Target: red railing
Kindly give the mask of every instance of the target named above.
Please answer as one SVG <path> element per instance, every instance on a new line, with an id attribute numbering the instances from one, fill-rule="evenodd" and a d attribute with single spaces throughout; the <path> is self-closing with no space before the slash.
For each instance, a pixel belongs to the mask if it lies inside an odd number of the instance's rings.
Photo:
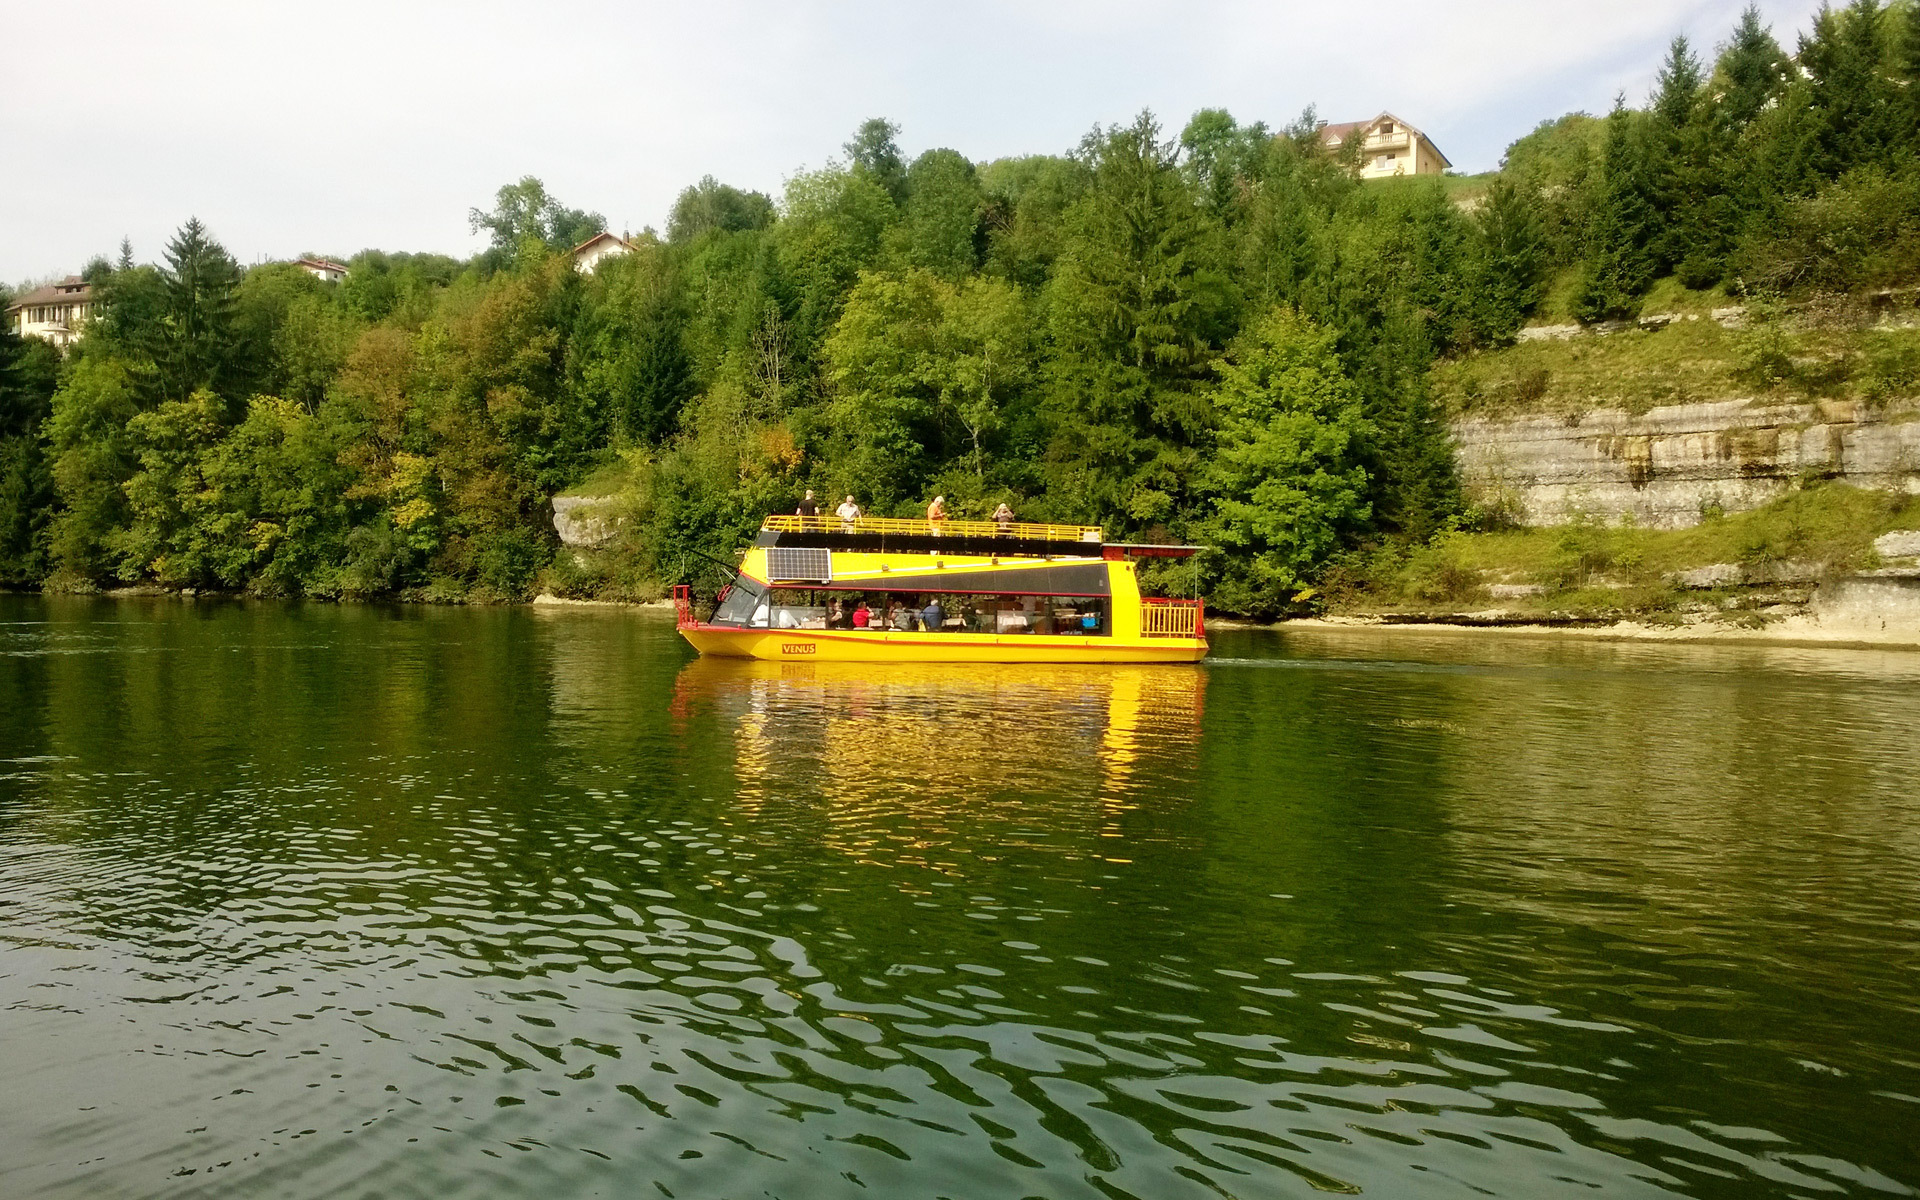
<path id="1" fill-rule="evenodd" d="M 694 613 L 691 585 L 674 585 L 670 593 L 675 604 L 677 619 L 677 627 L 686 628 L 697 624 Z"/>
<path id="2" fill-rule="evenodd" d="M 1192 600 L 1144 597 L 1141 620 L 1142 635 L 1146 637 L 1169 637 L 1204 638 L 1204 603 L 1197 599 Z"/>

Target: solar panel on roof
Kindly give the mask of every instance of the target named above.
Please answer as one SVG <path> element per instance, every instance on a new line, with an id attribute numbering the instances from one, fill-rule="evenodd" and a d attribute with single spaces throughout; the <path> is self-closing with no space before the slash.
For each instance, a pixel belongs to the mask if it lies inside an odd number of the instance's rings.
<path id="1" fill-rule="evenodd" d="M 767 550 L 769 582 L 802 582 L 825 583 L 831 581 L 831 551 L 823 548 L 785 547 L 772 547 Z"/>

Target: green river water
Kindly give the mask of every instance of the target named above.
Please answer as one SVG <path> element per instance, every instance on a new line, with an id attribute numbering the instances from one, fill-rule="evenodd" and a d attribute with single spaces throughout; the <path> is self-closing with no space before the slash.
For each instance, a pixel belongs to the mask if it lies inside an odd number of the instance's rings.
<path id="1" fill-rule="evenodd" d="M 766 666 L 694 660 L 659 611 L 392 608 L 0 597 L 0 1196 L 1065 1198 L 1911 1196 L 1920 1185 L 1920 654 L 1454 636 L 1220 631 L 1203 666 L 1101 669 Z"/>

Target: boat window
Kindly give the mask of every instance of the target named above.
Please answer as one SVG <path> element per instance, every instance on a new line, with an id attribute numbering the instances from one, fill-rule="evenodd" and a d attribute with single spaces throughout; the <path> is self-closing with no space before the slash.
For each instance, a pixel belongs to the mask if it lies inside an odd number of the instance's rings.
<path id="1" fill-rule="evenodd" d="M 766 590 L 756 582 L 742 576 L 737 579 L 721 598 L 710 622 L 717 625 L 749 626 L 756 611 L 763 606 Z"/>
<path id="2" fill-rule="evenodd" d="M 869 627 L 902 632 L 1000 635 L 1101 636 L 1111 634 L 1106 602 L 1103 598 L 961 594 L 945 595 L 901 594 L 867 598 L 871 615 Z M 833 619 L 830 601 L 826 616 L 826 628 L 842 627 Z M 929 611 L 937 603 L 937 627 L 929 624 Z M 850 613 L 856 601 L 849 600 L 843 603 L 843 611 Z"/>

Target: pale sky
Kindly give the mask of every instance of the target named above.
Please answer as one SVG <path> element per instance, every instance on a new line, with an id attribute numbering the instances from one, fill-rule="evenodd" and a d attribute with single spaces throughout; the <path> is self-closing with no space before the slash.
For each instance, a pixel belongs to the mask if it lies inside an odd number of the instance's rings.
<path id="1" fill-rule="evenodd" d="M 139 261 L 154 261 L 172 229 L 197 214 L 242 262 L 375 248 L 469 254 L 481 247 L 465 218 L 502 184 L 535 174 L 566 204 L 602 212 L 615 230 L 662 227 L 675 195 L 702 175 L 779 196 L 785 178 L 834 157 L 862 119 L 881 115 L 900 123 L 905 154 L 948 145 L 975 160 L 1071 149 L 1089 128 L 1153 109 L 1172 137 L 1198 108 L 1225 107 L 1243 122 L 1287 123 L 1311 102 L 1325 120 L 1362 119 L 1388 109 L 1429 134 L 1463 173 L 1493 168 L 1512 139 L 1569 110 L 1605 111 L 1618 90 L 1641 102 L 1669 38 L 1684 32 L 1706 53 L 1730 31 L 1745 0 L 1374 0 L 1373 4 L 1232 0 L 922 3 L 905 0 L 641 3 L 370 0 L 0 0 L 0 281 L 70 273 L 130 235 Z M 1816 0 L 1760 0 L 1783 45 L 1808 24 Z"/>

